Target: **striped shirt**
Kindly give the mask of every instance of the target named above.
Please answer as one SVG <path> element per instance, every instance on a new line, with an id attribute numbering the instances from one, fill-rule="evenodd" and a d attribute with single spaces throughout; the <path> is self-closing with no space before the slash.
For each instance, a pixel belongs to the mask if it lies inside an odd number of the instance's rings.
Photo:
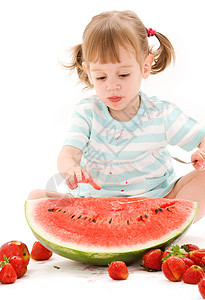
<path id="1" fill-rule="evenodd" d="M 102 188 L 101 190 L 95 190 L 90 184 L 80 183 L 77 189 L 69 192 L 78 197 L 84 196 L 99 197 L 111 196 L 122 197 L 147 196 L 154 197 L 163 197 L 172 189 L 177 179 L 173 168 L 170 154 L 166 146 L 169 144 L 178 146 L 187 151 L 193 150 L 198 145 L 205 134 L 205 127 L 186 115 L 175 105 L 167 101 L 160 100 L 156 97 L 148 97 L 140 90 L 141 101 L 140 108 L 133 118 L 126 122 L 121 122 L 113 119 L 109 112 L 108 107 L 96 96 L 84 99 L 78 102 L 75 109 L 64 145 L 71 145 L 81 149 L 83 153 L 81 165 L 86 167 Z"/>

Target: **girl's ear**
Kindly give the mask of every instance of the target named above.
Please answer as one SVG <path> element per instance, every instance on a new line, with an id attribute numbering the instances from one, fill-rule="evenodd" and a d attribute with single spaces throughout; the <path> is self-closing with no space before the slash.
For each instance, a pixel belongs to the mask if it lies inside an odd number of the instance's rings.
<path id="1" fill-rule="evenodd" d="M 82 62 L 82 66 L 86 73 L 87 73 L 87 64 L 84 62 Z"/>
<path id="2" fill-rule="evenodd" d="M 82 66 L 85 72 L 87 73 L 90 83 L 93 84 L 89 70 L 89 69 L 86 63 L 84 62 L 82 62 Z"/>
<path id="3" fill-rule="evenodd" d="M 145 79 L 149 77 L 151 71 L 151 67 L 154 60 L 154 56 L 150 54 L 151 55 L 148 55 L 145 59 L 143 67 L 143 78 Z"/>

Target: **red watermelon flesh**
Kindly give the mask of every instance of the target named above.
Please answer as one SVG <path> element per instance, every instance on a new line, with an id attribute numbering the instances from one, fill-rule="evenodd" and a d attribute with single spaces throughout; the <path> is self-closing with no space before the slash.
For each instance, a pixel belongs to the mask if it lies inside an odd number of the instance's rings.
<path id="1" fill-rule="evenodd" d="M 161 245 L 166 245 L 184 232 L 192 222 L 196 213 L 197 206 L 196 202 L 186 200 L 157 198 L 136 197 L 134 198 L 101 197 L 99 198 L 78 198 L 52 199 L 27 200 L 26 205 L 26 216 L 28 223 L 36 236 L 47 248 L 63 256 L 73 259 L 96 264 L 106 264 L 113 261 L 113 254 L 119 259 L 119 253 L 128 263 L 136 260 L 143 251 Z"/>

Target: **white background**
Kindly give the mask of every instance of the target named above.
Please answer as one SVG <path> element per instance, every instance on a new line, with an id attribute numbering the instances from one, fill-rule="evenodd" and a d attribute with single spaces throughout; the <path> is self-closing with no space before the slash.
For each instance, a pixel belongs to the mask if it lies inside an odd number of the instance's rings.
<path id="1" fill-rule="evenodd" d="M 103 11 L 131 9 L 135 11 L 146 26 L 155 29 L 168 37 L 174 46 L 176 53 L 176 64 L 159 75 L 152 76 L 143 83 L 142 90 L 149 95 L 156 95 L 161 98 L 174 102 L 188 114 L 199 121 L 204 122 L 205 101 L 204 96 L 204 70 L 205 66 L 204 51 L 205 46 L 204 33 L 204 0 L 188 1 L 166 1 L 154 0 L 138 1 L 128 0 L 124 1 L 108 0 L 99 1 L 89 0 L 85 1 L 45 0 L 17 0 L 8 0 L 0 3 L 0 99 L 1 103 L 0 126 L 1 131 L 0 158 L 1 207 L 0 228 L 0 244 L 12 240 L 19 240 L 24 242 L 30 247 L 35 240 L 25 220 L 24 213 L 24 202 L 30 190 L 37 188 L 46 188 L 49 179 L 58 172 L 56 164 L 58 154 L 61 148 L 66 132 L 73 106 L 77 100 L 85 96 L 80 85 L 77 85 L 77 79 L 76 75 L 69 76 L 68 72 L 61 67 L 59 61 L 70 61 L 66 51 L 72 46 L 80 42 L 84 28 L 93 16 Z M 0 291 L 11 292 L 18 287 L 35 291 L 34 287 L 37 282 L 38 272 L 32 264 L 30 271 L 25 278 L 11 286 L 0 286 Z M 68 282 L 63 284 L 69 288 L 69 280 L 74 284 L 74 290 L 78 282 L 78 275 L 84 277 L 81 269 L 77 263 L 76 268 L 80 270 L 73 277 L 71 271 Z M 177 149 L 171 149 L 172 153 L 188 160 L 191 154 Z M 176 163 L 177 172 L 182 175 L 191 170 L 191 167 L 183 168 Z M 126 291 L 126 282 L 122 283 L 112 283 L 122 293 L 123 286 Z M 149 281 L 153 275 L 146 274 L 144 278 L 149 290 L 149 284 L 153 285 L 153 281 Z M 137 296 L 137 280 L 132 287 L 132 281 L 128 282 L 127 290 L 134 288 Z M 89 294 L 89 287 L 96 287 L 90 283 L 88 275 L 88 281 L 85 281 L 88 293 L 84 295 L 84 300 Z M 47 287 L 50 281 L 44 276 L 42 280 Z M 52 298 L 52 291 L 47 290 L 47 294 Z M 151 44 L 155 43 L 155 38 L 150 38 Z M 59 278 L 63 282 L 63 275 Z M 190 291 L 190 286 L 185 289 Z M 166 288 L 172 288 L 172 284 Z M 180 299 L 184 299 L 180 293 Z"/>

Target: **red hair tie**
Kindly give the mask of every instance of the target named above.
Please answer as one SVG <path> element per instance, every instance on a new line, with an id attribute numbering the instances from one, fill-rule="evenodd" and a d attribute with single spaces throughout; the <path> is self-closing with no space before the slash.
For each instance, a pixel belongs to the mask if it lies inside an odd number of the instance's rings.
<path id="1" fill-rule="evenodd" d="M 152 28 L 148 28 L 150 29 L 147 29 L 147 33 L 148 37 L 153 36 L 155 36 L 156 32 L 157 31 L 152 29 Z"/>

